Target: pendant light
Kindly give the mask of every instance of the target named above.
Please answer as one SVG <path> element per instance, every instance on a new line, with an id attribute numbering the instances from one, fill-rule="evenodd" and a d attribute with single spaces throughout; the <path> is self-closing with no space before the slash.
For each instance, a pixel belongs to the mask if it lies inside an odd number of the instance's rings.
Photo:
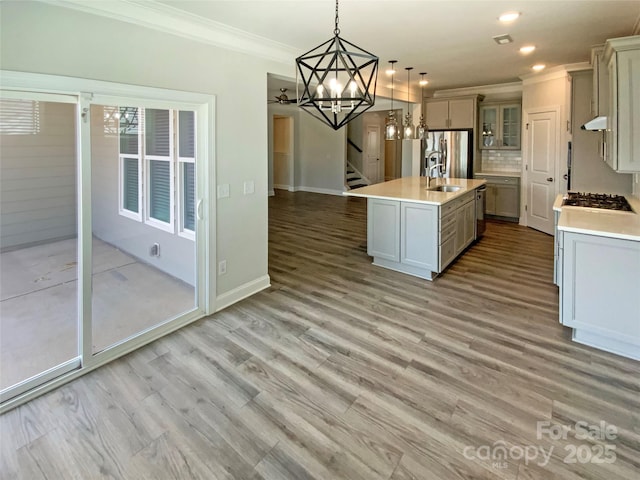
<path id="1" fill-rule="evenodd" d="M 390 60 L 389 62 L 391 66 L 388 71 L 391 76 L 391 108 L 389 112 L 386 120 L 385 131 L 385 140 L 396 140 L 400 138 L 400 132 L 397 121 L 395 117 L 395 112 L 393 106 L 394 77 L 395 71 L 394 64 L 397 63 L 397 60 Z"/>
<path id="2" fill-rule="evenodd" d="M 414 139 L 414 127 L 412 121 L 412 115 L 410 111 L 410 72 L 414 67 L 405 67 L 405 70 L 407 70 L 407 114 L 406 112 L 403 128 L 404 139 Z"/>
<path id="3" fill-rule="evenodd" d="M 303 85 L 298 84 L 298 106 L 328 125 L 337 130 L 375 105 L 375 94 L 378 65 L 378 57 L 341 38 L 339 29 L 338 0 L 336 1 L 334 37 L 296 59 L 297 73 L 302 81 Z"/>
<path id="4" fill-rule="evenodd" d="M 428 82 L 424 77 L 428 72 L 420 72 L 421 78 L 419 83 L 421 87 L 421 113 L 419 122 L 416 128 L 416 138 L 422 140 L 426 138 L 428 131 L 428 127 L 425 122 L 424 117 L 424 87 Z"/>

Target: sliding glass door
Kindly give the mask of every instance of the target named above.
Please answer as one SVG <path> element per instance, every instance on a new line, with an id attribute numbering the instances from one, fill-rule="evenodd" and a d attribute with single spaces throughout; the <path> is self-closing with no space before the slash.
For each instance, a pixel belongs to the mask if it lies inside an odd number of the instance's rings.
<path id="1" fill-rule="evenodd" d="M 0 100 L 0 407 L 35 393 L 39 386 L 55 383 L 106 362 L 204 315 L 208 273 L 206 211 L 202 199 L 207 197 L 208 176 L 205 158 L 208 115 L 213 104 L 92 94 L 60 95 L 2 90 Z M 165 97 L 166 91 L 152 92 L 152 96 Z"/>
<path id="2" fill-rule="evenodd" d="M 162 109 L 128 105 L 94 105 L 91 109 L 92 297 L 92 353 L 98 352 L 196 308 L 196 253 L 195 216 L 196 152 L 195 112 L 168 108 Z"/>
<path id="3" fill-rule="evenodd" d="M 76 98 L 63 96 L 13 93 L 0 98 L 0 386 L 2 400 L 27 390 L 34 385 L 78 367 L 78 289 L 77 182 L 78 160 L 76 153 Z"/>

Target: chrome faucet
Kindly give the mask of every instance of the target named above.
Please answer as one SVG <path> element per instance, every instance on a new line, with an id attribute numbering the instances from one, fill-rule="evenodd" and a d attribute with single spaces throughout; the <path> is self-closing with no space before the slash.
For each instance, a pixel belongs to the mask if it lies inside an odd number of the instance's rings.
<path id="1" fill-rule="evenodd" d="M 440 167 L 445 166 L 441 163 L 437 163 L 428 168 L 427 179 L 427 188 L 430 188 L 431 180 L 433 178 L 438 178 L 436 177 L 432 177 L 431 174 L 432 171 L 437 168 Z M 442 174 L 441 170 L 440 172 L 440 176 Z"/>

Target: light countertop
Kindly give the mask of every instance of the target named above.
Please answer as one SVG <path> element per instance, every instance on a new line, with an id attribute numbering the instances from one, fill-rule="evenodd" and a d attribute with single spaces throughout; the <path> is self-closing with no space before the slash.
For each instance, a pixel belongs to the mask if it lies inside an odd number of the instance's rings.
<path id="1" fill-rule="evenodd" d="M 577 233 L 581 233 L 635 241 L 640 241 L 640 201 L 631 196 L 625 196 L 634 212 L 615 211 L 604 209 L 566 206 L 562 207 L 562 195 L 558 195 L 553 205 L 553 209 L 561 212 L 558 223 L 558 230 Z"/>
<path id="2" fill-rule="evenodd" d="M 395 200 L 435 205 L 441 205 L 461 196 L 468 192 L 486 184 L 486 180 L 482 179 L 440 178 L 432 179 L 431 186 L 442 185 L 456 185 L 463 188 L 455 192 L 442 192 L 430 191 L 426 189 L 426 177 L 412 176 L 414 177 L 405 177 L 344 192 L 344 195 L 349 196 Z"/>
<path id="3" fill-rule="evenodd" d="M 521 176 L 521 172 L 517 171 L 484 171 L 480 172 L 476 172 L 475 175 L 489 176 L 508 177 L 515 177 L 520 178 Z"/>

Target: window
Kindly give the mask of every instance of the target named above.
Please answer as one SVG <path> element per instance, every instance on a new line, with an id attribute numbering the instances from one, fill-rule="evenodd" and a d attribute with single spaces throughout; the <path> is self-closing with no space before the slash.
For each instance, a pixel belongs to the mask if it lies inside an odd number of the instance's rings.
<path id="1" fill-rule="evenodd" d="M 179 235 L 195 239 L 195 129 L 196 125 L 195 112 L 127 107 L 119 107 L 118 117 L 119 125 L 120 169 L 120 213 L 127 217 L 169 232 L 174 233 L 177 225 Z"/>
<path id="2" fill-rule="evenodd" d="M 174 232 L 174 204 L 173 165 L 175 160 L 173 141 L 173 111 L 169 110 L 145 109 L 145 164 L 147 172 L 147 211 L 146 222 L 164 230 Z"/>
<path id="3" fill-rule="evenodd" d="M 180 204 L 180 232 L 182 235 L 192 237 L 195 229 L 195 113 L 190 111 L 180 111 L 178 117 L 178 149 Z"/>
<path id="4" fill-rule="evenodd" d="M 119 210 L 122 215 L 137 220 L 142 220 L 140 207 L 141 201 L 141 139 L 142 133 L 139 125 L 140 109 L 131 107 L 119 107 L 116 117 L 118 121 L 119 145 L 120 179 L 120 191 Z"/>
<path id="5" fill-rule="evenodd" d="M 0 100 L 1 107 L 0 122 L 0 134 L 5 135 L 30 135 L 40 133 L 40 101 L 35 101 L 18 99 L 4 98 Z"/>

